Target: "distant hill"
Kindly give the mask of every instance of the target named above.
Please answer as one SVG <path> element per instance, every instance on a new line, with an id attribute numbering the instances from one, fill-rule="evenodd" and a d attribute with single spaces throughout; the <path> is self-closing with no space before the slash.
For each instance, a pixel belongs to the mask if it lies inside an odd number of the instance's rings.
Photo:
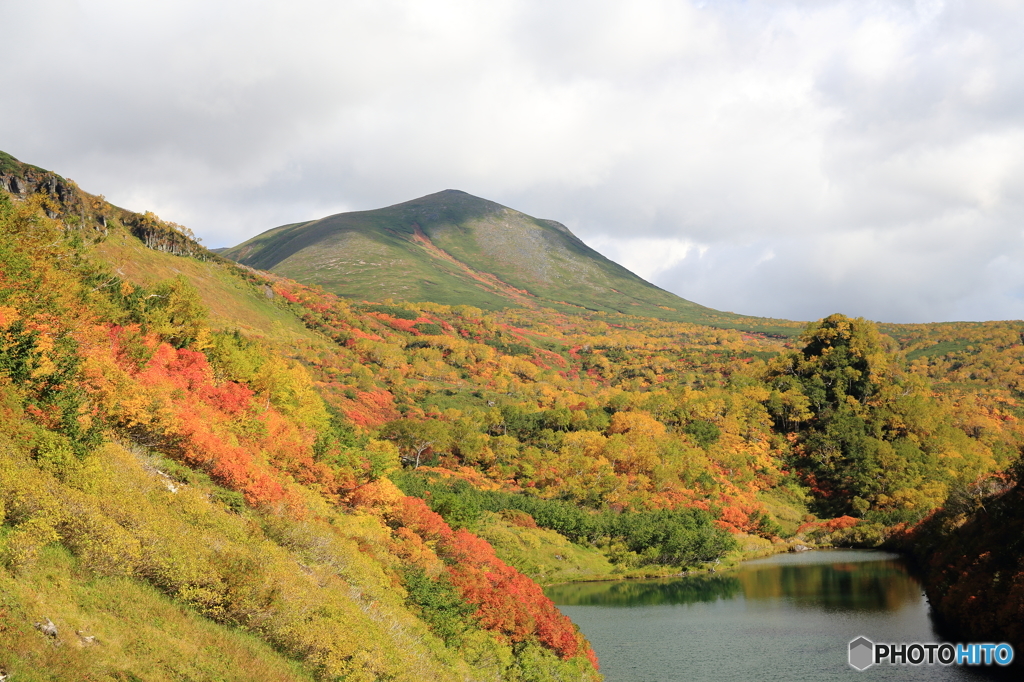
<path id="1" fill-rule="evenodd" d="M 559 222 L 534 218 L 505 206 L 456 190 L 447 190 L 382 209 L 337 214 L 317 220 L 276 227 L 220 254 L 256 269 L 267 270 L 348 298 L 374 300 L 430 301 L 450 305 L 465 304 L 492 310 L 510 307 L 553 308 L 567 312 L 600 311 L 737 328 L 752 328 L 792 333 L 792 324 L 761 318 L 748 318 L 699 305 L 657 287 L 595 251 Z"/>

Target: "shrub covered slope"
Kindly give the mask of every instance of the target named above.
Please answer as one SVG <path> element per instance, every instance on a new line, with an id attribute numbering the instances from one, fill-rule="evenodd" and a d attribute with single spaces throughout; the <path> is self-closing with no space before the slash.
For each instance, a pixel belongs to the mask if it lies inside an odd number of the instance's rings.
<path id="1" fill-rule="evenodd" d="M 296 335 L 268 337 L 217 331 L 195 285 L 184 275 L 150 285 L 127 280 L 97 256 L 96 240 L 142 241 L 124 226 L 130 217 L 97 200 L 104 220 L 68 209 L 94 205 L 69 182 L 55 179 L 65 191 L 0 195 L 0 644 L 0 670 L 11 679 L 251 679 L 255 673 L 274 679 L 587 679 L 597 677 L 589 645 L 530 580 L 497 558 L 486 543 L 464 530 L 454 531 L 419 500 L 404 497 L 384 476 L 399 465 L 395 445 L 358 433 L 322 399 L 308 368 L 276 351 Z M 154 218 L 154 224 L 194 246 L 156 252 L 185 262 L 213 260 L 187 234 Z M 235 288 L 258 288 L 240 271 L 226 274 Z"/>

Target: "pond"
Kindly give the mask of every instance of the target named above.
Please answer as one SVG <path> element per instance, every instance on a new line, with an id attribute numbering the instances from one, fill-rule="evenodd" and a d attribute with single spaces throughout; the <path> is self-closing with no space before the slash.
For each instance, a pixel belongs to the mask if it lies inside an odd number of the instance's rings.
<path id="1" fill-rule="evenodd" d="M 662 682 L 674 680 L 720 681 L 869 679 L 876 680 L 987 680 L 976 668 L 935 665 L 875 665 L 860 673 L 848 665 L 848 643 L 860 635 L 879 643 L 943 642 L 934 628 L 922 589 L 898 555 L 866 550 L 829 550 L 780 555 L 743 563 L 738 569 L 717 574 L 658 580 L 579 583 L 550 587 L 545 592 L 581 629 L 595 649 L 607 682 Z"/>

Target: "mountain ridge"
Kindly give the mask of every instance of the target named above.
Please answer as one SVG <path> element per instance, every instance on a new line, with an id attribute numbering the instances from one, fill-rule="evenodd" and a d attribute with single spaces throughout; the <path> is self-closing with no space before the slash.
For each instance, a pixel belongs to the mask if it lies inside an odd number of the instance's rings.
<path id="1" fill-rule="evenodd" d="M 456 190 L 450 189 L 383 208 L 335 214 L 314 220 L 276 226 L 220 254 L 254 268 L 268 270 L 348 298 L 428 301 L 445 304 L 470 304 L 487 310 L 520 305 L 548 307 L 564 311 L 581 310 L 619 313 L 737 328 L 785 327 L 775 320 L 747 317 L 712 309 L 682 298 L 647 281 L 587 245 L 567 227 L 555 220 L 535 218 L 509 207 Z"/>

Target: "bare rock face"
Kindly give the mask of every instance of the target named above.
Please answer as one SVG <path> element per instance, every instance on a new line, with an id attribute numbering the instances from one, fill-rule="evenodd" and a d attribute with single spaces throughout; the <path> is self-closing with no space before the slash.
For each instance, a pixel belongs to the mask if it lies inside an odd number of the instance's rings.
<path id="1" fill-rule="evenodd" d="M 8 192 L 18 198 L 26 198 L 31 195 L 41 195 L 49 198 L 44 209 L 49 217 L 55 219 L 66 219 L 73 216 L 81 223 L 86 222 L 90 211 L 82 193 L 73 182 L 45 169 L 19 162 L 9 155 L 0 152 L 0 189 Z"/>
<path id="2" fill-rule="evenodd" d="M 69 209 L 81 203 L 73 183 L 51 172 L 29 166 L 23 166 L 17 170 L 0 171 L 0 185 L 13 194 L 24 196 L 30 194 L 44 194 L 50 196 L 58 206 Z"/>

